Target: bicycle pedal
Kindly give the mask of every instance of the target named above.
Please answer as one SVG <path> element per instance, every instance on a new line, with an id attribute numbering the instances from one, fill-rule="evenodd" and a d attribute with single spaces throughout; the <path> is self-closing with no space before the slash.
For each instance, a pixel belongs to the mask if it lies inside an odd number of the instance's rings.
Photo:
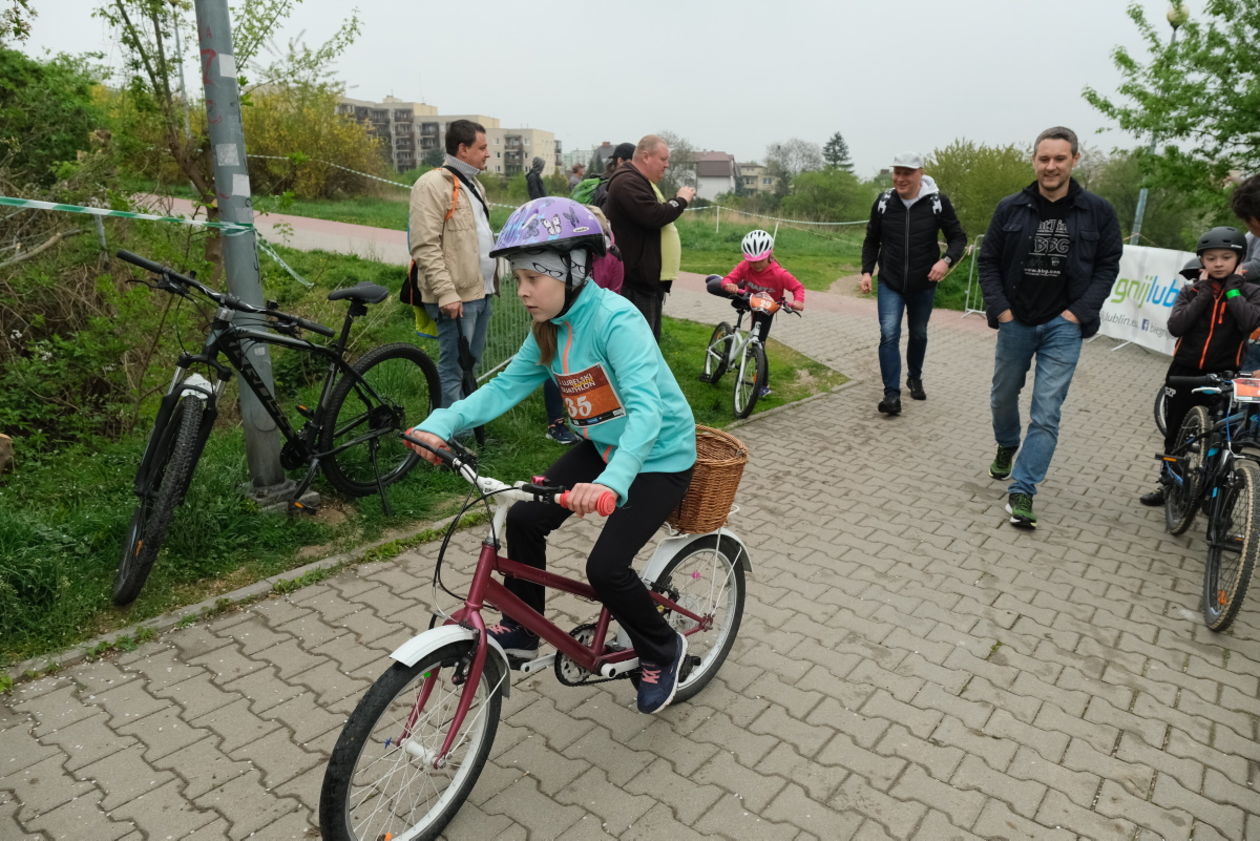
<path id="1" fill-rule="evenodd" d="M 694 667 L 700 666 L 701 658 L 695 655 L 688 655 L 680 666 L 679 673 L 679 681 L 685 681 Z"/>
<path id="2" fill-rule="evenodd" d="M 318 506 L 305 504 L 299 500 L 292 500 L 289 504 L 289 510 L 293 512 L 301 513 L 313 516 L 317 515 L 318 511 Z"/>

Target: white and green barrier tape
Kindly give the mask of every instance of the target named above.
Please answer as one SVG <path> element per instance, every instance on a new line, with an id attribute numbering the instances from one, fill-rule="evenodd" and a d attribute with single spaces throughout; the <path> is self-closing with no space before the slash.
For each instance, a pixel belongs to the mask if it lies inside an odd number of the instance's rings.
<path id="1" fill-rule="evenodd" d="M 217 222 L 177 216 L 162 215 L 84 206 L 5 196 L 0 196 L 0 205 L 27 210 L 38 210 L 82 214 L 100 217 L 159 222 L 220 230 L 226 236 L 234 236 L 253 231 L 257 248 L 273 260 L 296 281 L 308 287 L 313 287 L 312 283 L 301 276 L 280 257 L 252 224 L 231 222 Z"/>

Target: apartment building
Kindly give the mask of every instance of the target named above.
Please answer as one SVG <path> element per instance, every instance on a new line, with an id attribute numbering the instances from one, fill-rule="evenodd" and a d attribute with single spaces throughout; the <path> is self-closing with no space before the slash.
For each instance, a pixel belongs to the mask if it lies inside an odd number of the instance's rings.
<path id="1" fill-rule="evenodd" d="M 388 95 L 381 103 L 342 97 L 336 111 L 367 124 L 372 134 L 385 140 L 394 168 L 399 172 L 405 172 L 423 164 L 427 153 L 444 153 L 446 128 L 450 123 L 460 119 L 471 120 L 485 126 L 490 154 L 486 171 L 511 176 L 526 171 L 535 156 L 545 159 L 544 175 L 555 172 L 562 154 L 560 143 L 551 132 L 539 129 L 502 127 L 498 118 L 480 114 L 440 114 L 436 106 L 418 102 L 407 102 Z"/>
<path id="2" fill-rule="evenodd" d="M 775 180 L 768 172 L 765 166 L 755 162 L 738 164 L 740 189 L 745 193 L 764 192 L 770 192 L 774 190 Z"/>

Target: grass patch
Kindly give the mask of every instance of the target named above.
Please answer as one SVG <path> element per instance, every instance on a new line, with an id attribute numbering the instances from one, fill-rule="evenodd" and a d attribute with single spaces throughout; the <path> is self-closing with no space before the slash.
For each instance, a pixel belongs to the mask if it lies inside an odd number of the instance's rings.
<path id="1" fill-rule="evenodd" d="M 261 515 L 239 491 L 248 477 L 242 434 L 229 396 L 149 581 L 138 600 L 126 610 L 111 606 L 109 595 L 124 535 L 135 505 L 132 483 L 150 423 L 143 420 L 129 438 L 68 447 L 47 455 L 19 457 L 18 472 L 0 477 L 0 666 L 45 654 L 201 600 L 403 531 L 410 536 L 384 543 L 355 560 L 378 559 L 432 539 L 433 534 L 411 535 L 416 522 L 450 517 L 468 488 L 457 476 L 421 465 L 388 492 L 395 515 L 385 516 L 376 497 L 340 500 L 322 480 L 315 483 L 325 500 L 317 516 Z M 282 306 L 334 326 L 339 324 L 344 305 L 324 300 L 329 288 L 365 279 L 396 288 L 397 269 L 352 257 L 284 250 L 283 257 L 318 287 L 309 291 L 270 266 L 264 287 Z M 545 415 L 540 392 L 487 426 L 489 440 L 482 453 L 485 471 L 507 480 L 532 476 L 560 456 L 562 448 L 544 438 Z M 714 387 L 696 379 L 712 326 L 666 319 L 662 348 L 694 410 L 698 423 L 720 427 L 730 423 L 730 376 Z M 771 340 L 769 356 L 775 393 L 758 401 L 758 412 L 831 388 L 845 378 Z M 373 308 L 356 326 L 354 356 L 385 341 L 415 341 L 409 311 L 390 301 Z M 280 350 L 273 357 L 279 400 L 286 408 L 313 386 L 302 355 Z M 143 628 L 108 649 L 133 647 L 153 633 Z M 285 591 L 330 573 L 312 573 L 299 583 L 277 586 Z M 197 345 L 200 335 L 185 335 L 185 344 Z M 506 297 L 500 304 L 504 311 L 518 305 Z M 174 358 L 158 361 L 173 367 Z"/>
<path id="2" fill-rule="evenodd" d="M 677 222 L 683 246 L 681 269 L 688 272 L 726 274 L 741 259 L 740 240 L 749 231 L 759 227 L 776 233 L 776 258 L 810 290 L 826 292 L 837 279 L 860 273 L 864 226 L 826 227 L 779 225 L 776 231 L 774 220 L 723 209 L 715 230 L 715 216 L 712 210 L 688 212 Z M 400 189 L 397 195 L 337 200 L 303 200 L 255 197 L 255 210 L 334 220 L 404 231 L 407 223 L 407 195 Z M 936 307 L 959 310 L 964 308 L 967 281 L 973 257 L 968 254 L 938 287 Z M 497 230 L 511 212 L 509 208 L 493 206 L 492 223 Z"/>

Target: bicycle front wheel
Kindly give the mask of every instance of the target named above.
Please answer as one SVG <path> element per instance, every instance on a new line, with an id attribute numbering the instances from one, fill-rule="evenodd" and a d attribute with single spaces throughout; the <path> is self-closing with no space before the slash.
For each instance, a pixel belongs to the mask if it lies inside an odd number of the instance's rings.
<path id="1" fill-rule="evenodd" d="M 1249 585 L 1260 547 L 1260 536 L 1255 532 L 1260 516 L 1260 465 L 1246 459 L 1237 459 L 1234 464 L 1231 475 L 1217 487 L 1222 498 L 1213 503 L 1213 515 L 1207 530 L 1208 550 L 1204 575 L 1203 610 L 1205 622 L 1210 630 L 1218 632 L 1228 629 L 1240 609 Z"/>
<path id="2" fill-rule="evenodd" d="M 713 535 L 695 540 L 679 551 L 652 585 L 652 589 L 667 596 L 684 608 L 701 618 L 701 623 L 674 611 L 666 612 L 665 618 L 673 628 L 684 634 L 698 627 L 699 631 L 688 636 L 688 656 L 699 657 L 699 661 L 679 685 L 675 697 L 675 701 L 684 701 L 694 696 L 714 677 L 729 653 L 740 627 L 745 597 L 745 575 L 739 559 L 741 545 L 729 537 Z"/>
<path id="3" fill-rule="evenodd" d="M 734 330 L 728 322 L 721 322 L 715 328 L 706 349 L 702 375 L 701 380 L 705 382 L 716 383 L 727 370 L 731 347 L 734 340 Z"/>
<path id="4" fill-rule="evenodd" d="M 175 508 L 180 504 L 188 488 L 204 437 L 200 433 L 205 405 L 198 397 L 182 396 L 164 426 L 153 430 L 154 441 L 148 476 L 138 490 L 139 500 L 128 531 L 120 563 L 113 584 L 112 599 L 115 605 L 124 606 L 135 600 L 144 586 L 167 534 Z"/>
<path id="5" fill-rule="evenodd" d="M 735 416 L 740 419 L 749 417 L 760 395 L 760 391 L 767 381 L 768 373 L 764 347 L 758 341 L 750 341 L 744 348 L 740 356 L 733 394 L 733 407 Z"/>
<path id="6" fill-rule="evenodd" d="M 1166 528 L 1172 535 L 1180 535 L 1188 529 L 1197 514 L 1202 487 L 1202 466 L 1204 453 L 1203 444 L 1212 425 L 1206 406 L 1193 406 L 1181 425 L 1173 455 L 1178 456 L 1178 462 L 1165 468 L 1169 473 L 1165 490 L 1165 506 Z"/>
<path id="7" fill-rule="evenodd" d="M 440 768 L 434 766 L 466 683 L 467 667 L 475 648 L 471 642 L 460 642 L 439 648 L 410 667 L 396 663 L 375 682 L 350 716 L 334 748 L 322 784 L 319 807 L 320 831 L 324 841 L 365 841 L 389 838 L 425 840 L 436 838 L 466 800 L 489 754 L 500 717 L 503 673 L 488 667 L 483 673 L 462 726 Z"/>
<path id="8" fill-rule="evenodd" d="M 405 446 L 400 436 L 409 426 L 421 421 L 435 408 L 440 389 L 437 371 L 431 359 L 415 345 L 396 343 L 373 348 L 352 366 L 364 382 L 348 374 L 338 381 L 330 397 L 320 438 L 323 470 L 330 483 L 343 494 L 354 497 L 367 496 L 378 491 L 378 476 L 381 487 L 401 479 L 417 462 L 420 457 Z"/>

